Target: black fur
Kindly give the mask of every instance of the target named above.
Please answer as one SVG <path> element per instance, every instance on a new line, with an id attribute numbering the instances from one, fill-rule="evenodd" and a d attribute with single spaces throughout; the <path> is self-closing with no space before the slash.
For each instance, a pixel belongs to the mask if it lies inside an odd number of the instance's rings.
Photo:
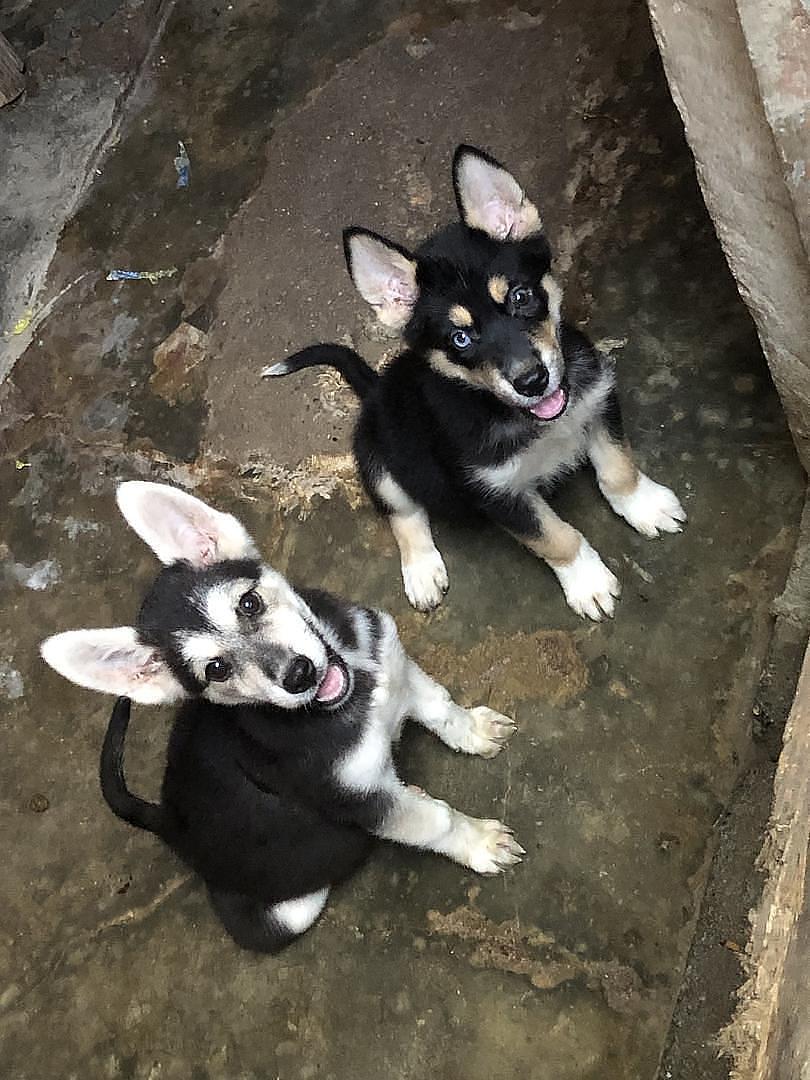
<path id="1" fill-rule="evenodd" d="M 148 802 L 134 795 L 128 790 L 124 775 L 124 744 L 130 720 L 131 701 L 121 696 L 115 703 L 102 748 L 99 773 L 103 797 L 113 811 L 119 818 L 136 827 L 162 836 L 164 829 L 164 813 L 162 807 Z"/>
<path id="2" fill-rule="evenodd" d="M 366 489 L 380 509 L 385 509 L 376 496 L 376 481 L 387 470 L 413 499 L 432 515 L 458 517 L 472 512 L 491 517 L 510 530 L 515 530 L 515 512 L 521 517 L 521 527 L 529 528 L 529 517 L 524 520 L 510 498 L 499 499 L 471 479 L 471 469 L 499 465 L 538 438 L 540 421 L 501 401 L 490 393 L 447 378 L 433 370 L 419 351 L 408 350 L 395 358 L 363 405 L 355 432 L 354 449 Z M 562 340 L 571 405 L 603 374 L 603 360 L 581 333 L 563 323 Z M 555 484 L 540 485 L 549 492 Z"/>
<path id="3" fill-rule="evenodd" d="M 335 344 L 312 346 L 299 352 L 285 362 L 286 374 L 301 370 L 307 367 L 324 365 L 334 367 L 344 378 L 361 399 L 365 398 L 376 382 L 378 377 L 375 371 L 355 352 L 347 347 Z"/>

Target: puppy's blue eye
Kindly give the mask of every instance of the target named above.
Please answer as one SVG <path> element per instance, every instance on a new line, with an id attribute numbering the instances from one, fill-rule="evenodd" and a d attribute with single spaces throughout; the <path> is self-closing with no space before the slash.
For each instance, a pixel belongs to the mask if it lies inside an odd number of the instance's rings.
<path id="1" fill-rule="evenodd" d="M 462 351 L 468 349 L 472 344 L 472 338 L 465 330 L 456 330 L 451 335 L 450 339 L 453 346 L 457 349 Z"/>

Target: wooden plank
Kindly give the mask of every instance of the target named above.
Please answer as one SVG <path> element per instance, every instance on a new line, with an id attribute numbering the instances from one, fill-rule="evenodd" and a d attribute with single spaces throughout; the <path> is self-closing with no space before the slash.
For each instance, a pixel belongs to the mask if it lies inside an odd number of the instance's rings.
<path id="1" fill-rule="evenodd" d="M 23 73 L 23 63 L 4 36 L 0 33 L 0 107 L 14 101 L 23 91 L 25 87 L 25 79 Z"/>
<path id="2" fill-rule="evenodd" d="M 733 1021 L 721 1036 L 721 1046 L 735 1059 L 730 1080 L 798 1080 L 808 1074 L 777 1063 L 785 1050 L 785 1017 L 795 1016 L 798 1008 L 806 1009 L 806 998 L 800 1006 L 790 979 L 785 978 L 803 908 L 808 899 L 806 892 L 810 830 L 810 652 L 808 648 L 784 736 L 784 743 L 777 771 L 771 819 L 758 865 L 769 874 L 759 906 L 752 915 L 752 935 L 746 962 L 748 979 L 739 992 L 739 1004 Z M 792 1024 L 794 1045 L 797 1035 L 807 1043 L 808 1019 L 806 1011 Z"/>

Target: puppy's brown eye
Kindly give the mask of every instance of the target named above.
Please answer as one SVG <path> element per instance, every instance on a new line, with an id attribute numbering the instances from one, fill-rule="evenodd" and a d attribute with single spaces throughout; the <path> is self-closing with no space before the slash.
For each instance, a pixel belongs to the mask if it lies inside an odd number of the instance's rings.
<path id="1" fill-rule="evenodd" d="M 534 295 L 532 288 L 520 286 L 516 286 L 510 290 L 509 296 L 509 300 L 514 309 L 520 309 L 525 307 L 533 301 Z"/>
<path id="2" fill-rule="evenodd" d="M 238 603 L 239 612 L 246 615 L 253 616 L 263 613 L 264 608 L 264 604 L 262 599 L 256 591 L 250 590 L 241 596 Z"/>
<path id="3" fill-rule="evenodd" d="M 226 660 L 218 657 L 209 662 L 206 666 L 205 671 L 205 677 L 207 682 L 222 682 L 228 679 L 232 673 L 232 667 Z"/>

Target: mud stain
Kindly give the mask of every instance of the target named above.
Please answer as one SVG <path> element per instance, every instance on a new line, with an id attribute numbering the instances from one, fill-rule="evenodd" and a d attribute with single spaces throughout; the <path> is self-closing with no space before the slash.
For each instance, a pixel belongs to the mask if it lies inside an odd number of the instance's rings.
<path id="1" fill-rule="evenodd" d="M 640 977 L 633 969 L 616 961 L 589 961 L 557 943 L 553 935 L 531 926 L 524 925 L 517 919 L 496 923 L 471 906 L 463 905 L 446 914 L 432 909 L 426 913 L 430 934 L 454 938 L 471 944 L 472 948 L 468 958 L 472 967 L 496 970 L 525 977 L 536 990 L 549 991 L 573 981 L 581 981 L 590 988 L 601 991 L 609 1008 L 619 1013 L 635 1013 L 644 992 Z"/>
<path id="2" fill-rule="evenodd" d="M 588 670 L 572 634 L 558 630 L 539 630 L 532 633 L 519 632 L 507 637 L 492 633 L 465 652 L 445 643 L 425 645 L 424 633 L 402 625 L 401 632 L 406 648 L 426 664 L 437 681 L 452 685 L 464 703 L 480 699 L 482 686 L 488 688 L 487 703 L 497 710 L 507 712 L 518 702 L 540 699 L 555 706 L 564 705 L 580 696 L 588 684 Z"/>

